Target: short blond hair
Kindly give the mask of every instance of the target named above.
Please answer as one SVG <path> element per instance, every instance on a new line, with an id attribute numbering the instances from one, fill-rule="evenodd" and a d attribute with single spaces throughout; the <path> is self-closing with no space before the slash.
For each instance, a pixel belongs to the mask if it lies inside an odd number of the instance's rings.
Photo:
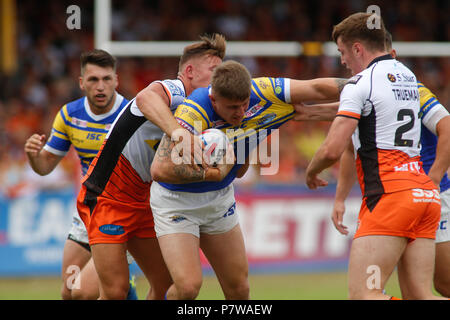
<path id="1" fill-rule="evenodd" d="M 212 76 L 211 85 L 213 93 L 219 95 L 224 98 L 236 101 L 243 101 L 249 98 L 251 93 L 251 75 L 245 66 L 240 63 L 233 60 L 229 60 L 224 62 L 215 68 Z"/>
<path id="2" fill-rule="evenodd" d="M 371 13 L 360 12 L 351 15 L 333 27 L 332 37 L 333 41 L 337 43 L 338 38 L 341 37 L 341 41 L 346 44 L 353 43 L 358 41 L 363 43 L 369 50 L 379 50 L 384 51 L 385 49 L 386 30 L 382 18 L 377 15 L 377 19 L 380 19 L 380 28 L 368 28 L 368 20 L 372 17 Z"/>
<path id="3" fill-rule="evenodd" d="M 216 56 L 223 60 L 226 50 L 226 41 L 224 36 L 220 34 L 216 33 L 211 36 L 205 35 L 200 37 L 200 41 L 185 47 L 182 55 L 179 62 L 179 69 L 181 70 L 182 66 L 188 61 L 193 58 L 207 55 Z"/>

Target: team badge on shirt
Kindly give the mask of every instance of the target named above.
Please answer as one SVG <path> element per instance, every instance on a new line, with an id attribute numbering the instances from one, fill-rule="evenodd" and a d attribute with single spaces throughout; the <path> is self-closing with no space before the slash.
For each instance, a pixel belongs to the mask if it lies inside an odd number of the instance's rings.
<path id="1" fill-rule="evenodd" d="M 393 83 L 397 82 L 396 81 L 396 78 L 393 74 L 389 73 L 387 75 L 388 80 Z"/>

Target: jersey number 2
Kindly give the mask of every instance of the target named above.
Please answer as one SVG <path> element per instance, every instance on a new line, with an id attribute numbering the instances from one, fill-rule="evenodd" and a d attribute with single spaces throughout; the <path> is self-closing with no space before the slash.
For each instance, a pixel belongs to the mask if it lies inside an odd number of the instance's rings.
<path id="1" fill-rule="evenodd" d="M 412 147 L 413 145 L 413 140 L 408 139 L 404 139 L 403 140 L 402 135 L 413 128 L 415 120 L 414 113 L 412 109 L 402 109 L 398 112 L 397 119 L 398 121 L 402 121 L 405 117 L 409 117 L 410 121 L 398 127 L 395 133 L 395 146 Z"/>

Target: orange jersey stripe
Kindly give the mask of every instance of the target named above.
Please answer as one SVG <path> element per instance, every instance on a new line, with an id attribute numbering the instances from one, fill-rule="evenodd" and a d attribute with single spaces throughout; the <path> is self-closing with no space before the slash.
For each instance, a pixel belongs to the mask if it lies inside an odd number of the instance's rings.
<path id="1" fill-rule="evenodd" d="M 346 111 L 342 110 L 337 113 L 337 116 L 341 116 L 354 118 L 359 120 L 361 116 L 360 114 L 348 111 Z"/>
<path id="2" fill-rule="evenodd" d="M 106 185 L 102 195 L 109 198 L 113 196 L 115 200 L 126 202 L 141 202 L 145 204 L 149 201 L 150 183 L 145 183 L 135 171 L 124 156 L 121 155 Z"/>

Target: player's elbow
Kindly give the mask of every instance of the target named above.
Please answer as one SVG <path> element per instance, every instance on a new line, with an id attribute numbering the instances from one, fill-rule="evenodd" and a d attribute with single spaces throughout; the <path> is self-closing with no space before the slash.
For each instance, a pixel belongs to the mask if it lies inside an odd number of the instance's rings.
<path id="1" fill-rule="evenodd" d="M 162 180 L 164 180 L 162 172 L 164 172 L 163 171 L 160 165 L 157 164 L 157 162 L 153 162 L 151 167 L 150 169 L 150 173 L 153 181 L 162 182 Z"/>
<path id="2" fill-rule="evenodd" d="M 144 112 L 149 101 L 153 101 L 151 100 L 154 99 L 154 93 L 151 89 L 147 88 L 138 93 L 136 97 L 136 104 L 138 108 L 139 108 L 141 112 Z"/>
<path id="3" fill-rule="evenodd" d="M 144 92 L 146 91 L 142 91 L 138 93 L 136 97 L 136 104 L 138 108 L 142 111 L 142 106 L 144 106 L 147 99 L 147 94 Z"/>
<path id="4" fill-rule="evenodd" d="M 328 147 L 324 146 L 322 154 L 324 159 L 328 162 L 335 162 L 339 160 L 341 156 L 342 152 L 336 148 Z"/>

